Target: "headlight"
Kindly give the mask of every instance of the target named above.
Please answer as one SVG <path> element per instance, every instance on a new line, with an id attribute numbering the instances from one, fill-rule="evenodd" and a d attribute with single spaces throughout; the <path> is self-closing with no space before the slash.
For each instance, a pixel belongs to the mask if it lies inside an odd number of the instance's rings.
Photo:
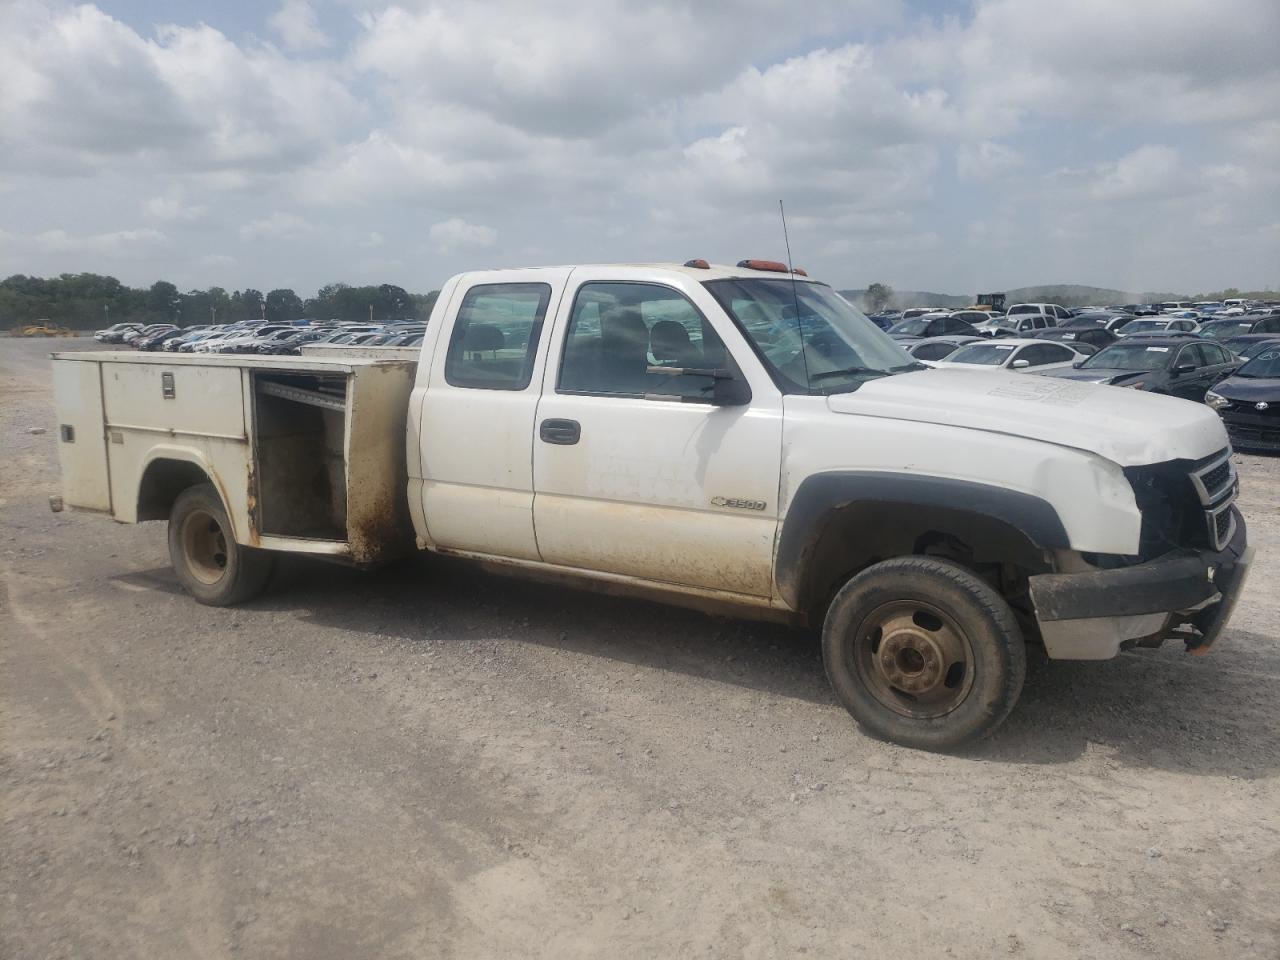
<path id="1" fill-rule="evenodd" d="M 1230 400 L 1211 390 L 1207 392 L 1205 399 L 1206 403 L 1215 410 L 1220 410 L 1230 405 Z"/>

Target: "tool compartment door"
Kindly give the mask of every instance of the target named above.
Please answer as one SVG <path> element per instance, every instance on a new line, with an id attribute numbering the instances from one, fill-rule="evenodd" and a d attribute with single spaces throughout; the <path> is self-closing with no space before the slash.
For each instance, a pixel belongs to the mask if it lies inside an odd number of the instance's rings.
<path id="1" fill-rule="evenodd" d="M 58 420 L 58 450 L 61 472 L 63 502 L 69 507 L 107 512 L 112 508 L 106 450 L 101 382 L 101 363 L 77 360 L 54 360 L 52 364 L 54 394 Z"/>

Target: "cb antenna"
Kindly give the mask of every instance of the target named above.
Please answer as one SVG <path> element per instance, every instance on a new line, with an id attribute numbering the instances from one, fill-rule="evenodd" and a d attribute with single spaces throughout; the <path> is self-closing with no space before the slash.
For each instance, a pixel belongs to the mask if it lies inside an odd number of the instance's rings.
<path id="1" fill-rule="evenodd" d="M 811 390 L 811 383 L 808 365 L 798 295 L 798 287 L 790 248 L 783 201 L 779 199 L 779 205 L 787 257 L 787 265 L 790 277 L 797 328 L 800 341 L 800 354 L 805 371 L 806 383 L 806 388 Z"/>

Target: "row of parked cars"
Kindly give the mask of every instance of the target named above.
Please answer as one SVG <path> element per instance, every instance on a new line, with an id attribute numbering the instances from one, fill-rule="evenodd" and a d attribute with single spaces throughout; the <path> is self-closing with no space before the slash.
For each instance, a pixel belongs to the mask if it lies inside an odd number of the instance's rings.
<path id="1" fill-rule="evenodd" d="M 94 333 L 95 340 L 147 351 L 279 355 L 298 355 L 303 345 L 324 344 L 355 346 L 419 346 L 426 328 L 420 320 L 403 320 L 384 323 L 357 323 L 302 321 L 290 323 L 268 323 L 260 320 L 221 324 L 200 324 L 181 327 L 169 323 L 152 324 L 120 323 Z"/>
<path id="2" fill-rule="evenodd" d="M 1226 317 L 1194 315 L 1182 308 L 1141 316 L 1105 309 L 1069 310 L 1053 304 L 1017 304 L 1004 317 L 981 311 L 937 311 L 917 313 L 887 327 L 889 333 L 918 361 L 927 366 L 954 369 L 997 369 L 1122 387 L 1206 402 L 1219 412 L 1237 448 L 1280 451 L 1280 306 L 1252 303 Z"/>

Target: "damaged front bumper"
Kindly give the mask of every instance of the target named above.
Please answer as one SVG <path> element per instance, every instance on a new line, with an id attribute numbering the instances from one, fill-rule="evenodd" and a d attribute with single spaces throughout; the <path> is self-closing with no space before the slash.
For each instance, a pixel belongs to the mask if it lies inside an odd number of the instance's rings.
<path id="1" fill-rule="evenodd" d="M 1192 654 L 1207 653 L 1229 621 L 1247 578 L 1254 549 L 1247 545 L 1245 522 L 1233 506 L 1236 531 L 1222 551 L 1179 549 L 1144 563 L 1116 569 L 1035 575 L 1030 578 L 1030 593 L 1047 654 L 1054 659 L 1081 660 L 1107 660 L 1129 646 L 1159 646 L 1165 639 L 1181 639 Z"/>

